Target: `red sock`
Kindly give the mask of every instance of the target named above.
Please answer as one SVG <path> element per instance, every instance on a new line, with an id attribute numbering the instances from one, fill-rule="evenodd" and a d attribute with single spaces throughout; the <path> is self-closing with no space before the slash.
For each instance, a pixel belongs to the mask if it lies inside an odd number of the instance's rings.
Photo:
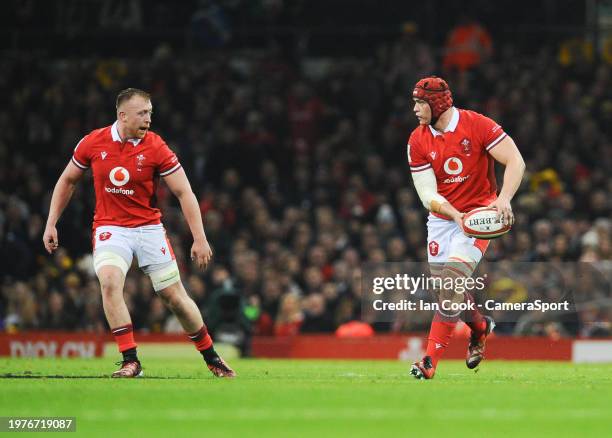
<path id="1" fill-rule="evenodd" d="M 198 351 L 202 351 L 207 349 L 211 347 L 213 343 L 212 339 L 208 333 L 206 325 L 204 324 L 201 329 L 196 332 L 192 334 L 188 334 L 188 336 L 194 343 Z"/>
<path id="2" fill-rule="evenodd" d="M 483 333 L 486 329 L 486 321 L 476 306 L 474 306 L 474 309 L 465 311 L 462 316 L 464 321 L 470 328 L 473 332 L 478 333 Z M 474 299 L 470 293 L 466 292 L 464 294 L 464 303 L 474 303 Z"/>
<path id="3" fill-rule="evenodd" d="M 131 323 L 126 325 L 122 326 L 112 329 L 111 330 L 112 333 L 118 346 L 119 352 L 123 352 L 130 349 L 138 347 L 134 339 L 133 327 Z"/>
<path id="4" fill-rule="evenodd" d="M 434 368 L 436 367 L 439 360 L 442 356 L 448 345 L 452 336 L 457 320 L 455 319 L 442 316 L 439 312 L 436 312 L 432 321 L 430 331 L 428 337 L 428 342 L 426 351 L 426 355 L 431 357 Z"/>

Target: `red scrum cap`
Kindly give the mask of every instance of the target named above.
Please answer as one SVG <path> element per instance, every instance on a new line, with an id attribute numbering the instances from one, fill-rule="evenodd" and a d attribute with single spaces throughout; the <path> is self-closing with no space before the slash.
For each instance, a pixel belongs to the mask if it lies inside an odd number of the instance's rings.
<path id="1" fill-rule="evenodd" d="M 442 113 L 451 107 L 453 103 L 452 95 L 448 85 L 444 79 L 434 76 L 420 79 L 415 86 L 412 97 L 426 101 L 430 106 L 432 114 L 432 124 L 434 124 Z"/>

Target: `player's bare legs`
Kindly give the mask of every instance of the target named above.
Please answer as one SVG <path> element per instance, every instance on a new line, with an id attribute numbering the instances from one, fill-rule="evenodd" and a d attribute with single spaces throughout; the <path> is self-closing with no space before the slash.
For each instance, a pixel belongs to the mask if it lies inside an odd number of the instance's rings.
<path id="1" fill-rule="evenodd" d="M 464 297 L 463 293 L 460 293 L 453 288 L 443 287 L 439 292 L 439 303 L 445 302 L 445 306 L 448 307 L 452 306 L 454 304 L 459 304 L 464 302 Z M 443 281 L 442 285 L 447 285 L 451 283 L 451 281 L 462 277 L 448 268 L 447 268 L 442 271 L 441 277 Z M 447 311 L 443 311 L 444 314 L 448 314 L 450 316 L 454 314 L 458 317 L 458 312 Z"/>
<path id="2" fill-rule="evenodd" d="M 432 277 L 441 278 L 443 287 L 438 291 L 437 297 L 440 308 L 435 314 L 431 325 L 425 357 L 420 361 L 413 364 L 410 372 L 418 379 L 429 379 L 433 378 L 437 364 L 450 341 L 456 324 L 461 317 L 472 330 L 466 360 L 467 368 L 475 368 L 484 358 L 485 341 L 495 325 L 491 318 L 482 316 L 477 308 L 464 311 L 453 311 L 451 305 L 465 303 L 469 305 L 475 303 L 472 295 L 466 290 L 456 290 L 449 286 L 453 284 L 462 284 L 458 280 L 471 277 L 477 265 L 477 261 L 452 255 L 447 263 L 434 263 L 430 265 Z M 446 309 L 442 306 L 445 302 Z"/>
<path id="3" fill-rule="evenodd" d="M 485 345 L 487 336 L 493 331 L 495 324 L 492 318 L 487 316 L 483 316 L 476 307 L 473 295 L 470 291 L 466 290 L 461 296 L 461 302 L 474 306 L 474 308 L 464 311 L 461 317 L 471 330 L 471 334 L 466 357 L 466 364 L 468 368 L 472 369 L 478 366 L 480 362 L 484 359 Z M 472 276 L 477 267 L 478 261 L 465 256 L 455 255 L 450 256 L 445 270 L 450 271 L 458 278 L 468 278 Z"/>
<path id="4" fill-rule="evenodd" d="M 99 268 L 97 273 L 101 288 L 102 297 L 104 312 L 119 349 L 123 356 L 123 360 L 121 363 L 121 368 L 113 373 L 112 377 L 138 377 L 142 376 L 142 369 L 139 361 L 137 357 L 137 345 L 134 340 L 133 329 L 128 309 L 123 296 L 123 288 L 125 280 L 125 276 L 119 267 L 111 265 L 106 265 Z"/>
<path id="5" fill-rule="evenodd" d="M 102 296 L 103 306 L 106 318 L 111 328 L 119 327 L 131 324 L 131 318 L 123 296 L 123 289 L 125 278 L 122 272 L 117 266 L 102 266 L 98 271 L 98 278 L 100 283 Z"/>
<path id="6" fill-rule="evenodd" d="M 179 281 L 171 285 L 160 291 L 159 295 L 166 306 L 170 310 L 176 315 L 184 330 L 188 333 L 193 333 L 199 330 L 204 324 L 202 316 L 198 307 L 191 297 L 189 297 L 181 281 Z"/>
<path id="7" fill-rule="evenodd" d="M 422 360 L 414 363 L 411 369 L 411 374 L 418 379 L 430 379 L 434 377 L 435 372 L 438 362 L 449 343 L 456 324 L 459 319 L 460 311 L 455 311 L 451 310 L 451 305 L 464 302 L 464 296 L 450 287 L 450 281 L 459 276 L 446 264 L 440 263 L 431 263 L 430 268 L 432 278 L 440 280 L 441 288 L 435 293 L 439 309 L 435 311 L 428 338 L 428 342 L 425 356 Z"/>
<path id="8" fill-rule="evenodd" d="M 215 351 L 213 346 L 213 342 L 208 332 L 199 309 L 194 301 L 187 293 L 181 281 L 177 281 L 161 290 L 158 293 L 167 308 L 173 312 L 179 320 L 183 328 L 204 358 L 208 367 L 213 374 L 218 377 L 235 377 L 236 374 Z"/>

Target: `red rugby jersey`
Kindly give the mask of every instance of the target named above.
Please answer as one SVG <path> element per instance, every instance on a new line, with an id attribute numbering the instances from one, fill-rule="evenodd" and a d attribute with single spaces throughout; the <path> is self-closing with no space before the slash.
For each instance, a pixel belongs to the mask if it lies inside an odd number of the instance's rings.
<path id="1" fill-rule="evenodd" d="M 438 132 L 430 125 L 421 125 L 411 133 L 407 146 L 408 160 L 411 172 L 418 172 L 432 168 L 436 177 L 438 193 L 443 196 L 460 212 L 466 212 L 478 207 L 487 206 L 497 198 L 497 187 L 494 170 L 494 160 L 488 152 L 503 140 L 507 135 L 499 125 L 488 117 L 473 111 L 453 108 L 453 114 L 445 133 Z M 436 216 L 449 219 L 445 216 L 436 214 Z"/>
<path id="2" fill-rule="evenodd" d="M 161 213 L 156 206 L 156 191 L 160 176 L 166 176 L 180 169 L 181 165 L 176 157 L 160 136 L 150 131 L 141 139 L 131 139 L 123 143 L 117 129 L 117 121 L 113 125 L 92 131 L 77 144 L 72 157 L 72 162 L 81 169 L 85 170 L 91 167 L 93 174 L 96 203 L 93 228 L 103 225 L 114 225 L 126 227 L 135 227 L 160 223 Z"/>

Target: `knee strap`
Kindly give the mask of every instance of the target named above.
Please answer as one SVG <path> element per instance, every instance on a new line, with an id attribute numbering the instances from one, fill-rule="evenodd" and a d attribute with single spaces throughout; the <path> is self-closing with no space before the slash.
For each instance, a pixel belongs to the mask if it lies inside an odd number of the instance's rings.
<path id="1" fill-rule="evenodd" d="M 125 277 L 129 269 L 128 262 L 121 256 L 109 250 L 101 250 L 94 253 L 93 261 L 94 267 L 95 272 L 98 273 L 99 269 L 104 266 L 115 266 L 119 268 L 122 272 Z"/>
<path id="2" fill-rule="evenodd" d="M 174 259 L 171 264 L 165 267 L 155 271 L 151 272 L 148 274 L 152 282 L 153 287 L 156 292 L 158 292 L 175 283 L 180 281 L 180 275 L 177 263 Z"/>

